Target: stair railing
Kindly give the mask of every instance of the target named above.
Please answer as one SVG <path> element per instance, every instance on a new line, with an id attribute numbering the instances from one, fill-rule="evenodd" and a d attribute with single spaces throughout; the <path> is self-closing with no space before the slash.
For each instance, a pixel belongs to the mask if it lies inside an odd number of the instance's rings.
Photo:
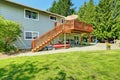
<path id="1" fill-rule="evenodd" d="M 44 34 L 37 38 L 32 41 L 32 49 L 33 49 L 40 45 L 41 44 L 42 44 L 46 41 L 50 39 L 52 39 L 52 37 L 56 35 L 59 31 L 62 31 L 64 26 L 63 25 L 63 24 L 59 25 L 55 25 L 57 26 L 53 29 Z"/>

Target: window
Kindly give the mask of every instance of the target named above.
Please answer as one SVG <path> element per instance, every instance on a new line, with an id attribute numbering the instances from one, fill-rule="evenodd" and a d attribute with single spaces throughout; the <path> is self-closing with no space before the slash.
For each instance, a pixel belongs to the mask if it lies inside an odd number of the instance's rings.
<path id="1" fill-rule="evenodd" d="M 32 39 L 32 33 L 30 32 L 26 32 L 25 35 L 25 39 Z"/>
<path id="2" fill-rule="evenodd" d="M 27 40 L 31 40 L 37 38 L 39 36 L 39 32 L 31 31 L 26 31 L 24 34 L 24 39 Z"/>
<path id="3" fill-rule="evenodd" d="M 27 10 L 25 10 L 25 15 L 24 13 L 25 17 L 25 18 L 34 19 L 34 20 L 38 20 L 38 12 Z"/>
<path id="4" fill-rule="evenodd" d="M 52 16 L 50 16 L 50 18 L 51 20 L 56 21 L 56 17 Z"/>
<path id="5" fill-rule="evenodd" d="M 61 19 L 61 23 L 64 23 L 64 19 Z"/>

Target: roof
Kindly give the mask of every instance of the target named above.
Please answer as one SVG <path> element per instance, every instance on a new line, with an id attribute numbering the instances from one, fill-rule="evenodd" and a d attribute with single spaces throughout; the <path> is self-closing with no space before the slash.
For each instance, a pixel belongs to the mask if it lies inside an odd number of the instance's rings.
<path id="1" fill-rule="evenodd" d="M 75 14 L 65 17 L 65 20 L 74 20 L 78 18 L 78 15 L 73 15 Z"/>
<path id="2" fill-rule="evenodd" d="M 29 8 L 39 11 L 45 13 L 53 15 L 60 17 L 65 18 L 64 16 L 54 13 L 47 11 L 42 10 L 35 8 L 22 4 L 15 2 L 14 2 L 11 0 L 5 0 L 6 2 L 17 5 Z"/>

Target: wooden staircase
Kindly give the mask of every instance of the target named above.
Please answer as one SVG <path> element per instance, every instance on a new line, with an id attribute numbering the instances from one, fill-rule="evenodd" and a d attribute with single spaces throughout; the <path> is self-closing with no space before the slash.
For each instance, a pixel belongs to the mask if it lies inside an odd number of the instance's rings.
<path id="1" fill-rule="evenodd" d="M 88 33 L 86 34 L 93 32 L 93 28 L 92 25 L 84 23 L 85 22 L 81 22 L 77 20 L 67 20 L 69 21 L 65 21 L 63 24 L 55 23 L 55 28 L 46 33 L 41 36 L 37 38 L 32 41 L 32 52 L 36 52 L 40 50 L 46 46 L 58 36 L 63 33 L 68 33 L 66 34 L 73 33 L 80 33 L 78 34 L 84 33 Z"/>
<path id="2" fill-rule="evenodd" d="M 64 24 L 58 24 L 57 26 L 57 22 L 55 28 L 46 33 L 41 36 L 37 38 L 32 41 L 32 52 L 36 52 L 40 50 L 46 46 L 58 36 L 63 33 L 64 29 Z"/>

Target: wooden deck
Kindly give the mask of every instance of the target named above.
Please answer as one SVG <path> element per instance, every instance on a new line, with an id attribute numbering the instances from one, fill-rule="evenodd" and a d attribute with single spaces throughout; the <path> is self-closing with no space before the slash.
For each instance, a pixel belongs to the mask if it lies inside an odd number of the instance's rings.
<path id="1" fill-rule="evenodd" d="M 85 22 L 81 22 L 77 20 L 72 20 L 70 21 L 66 21 L 64 24 L 64 32 L 67 33 L 89 33 L 93 32 L 93 28 L 92 25 L 84 23 Z"/>
<path id="2" fill-rule="evenodd" d="M 61 34 L 66 33 L 68 34 L 73 33 L 81 33 L 79 34 L 84 33 L 88 33 L 88 34 L 92 32 L 93 31 L 93 27 L 90 25 L 83 22 L 82 22 L 75 20 L 68 20 L 70 21 L 65 21 L 63 24 L 55 23 L 55 28 L 40 36 L 32 41 L 32 51 L 35 52 L 39 51 L 40 50 L 45 47 L 45 46 L 49 44 L 57 37 Z M 81 40 L 82 42 L 82 39 Z"/>

